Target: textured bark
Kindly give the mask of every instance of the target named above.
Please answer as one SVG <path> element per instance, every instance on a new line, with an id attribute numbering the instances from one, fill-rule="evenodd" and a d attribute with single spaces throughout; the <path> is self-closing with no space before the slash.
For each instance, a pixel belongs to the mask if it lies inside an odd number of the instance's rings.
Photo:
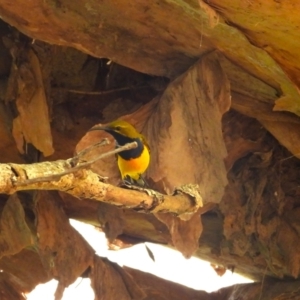
<path id="1" fill-rule="evenodd" d="M 126 208 L 132 208 L 141 211 L 154 213 L 159 212 L 169 212 L 174 213 L 179 216 L 191 215 L 203 205 L 196 185 L 186 186 L 186 192 L 182 189 L 177 191 L 174 196 L 161 194 L 157 192 L 149 190 L 144 191 L 120 188 L 104 183 L 103 178 L 89 170 L 82 170 L 65 175 L 60 175 L 66 170 L 69 172 L 72 168 L 69 161 L 57 161 L 55 162 L 45 162 L 28 165 L 6 164 L 0 164 L 0 175 L 3 180 L 0 189 L 1 193 L 12 194 L 18 191 L 31 190 L 57 190 L 67 192 L 76 197 L 86 199 L 93 199 L 109 203 Z M 38 180 L 42 178 L 42 183 Z"/>
<path id="2" fill-rule="evenodd" d="M 199 58 L 203 53 L 216 48 L 223 52 L 230 59 L 257 77 L 275 87 L 283 92 L 280 102 L 277 102 L 277 109 L 289 110 L 298 113 L 299 94 L 296 87 L 290 82 L 289 78 L 297 78 L 298 70 L 299 55 L 294 44 L 285 40 L 295 41 L 294 35 L 297 31 L 299 20 L 296 13 L 298 4 L 278 3 L 270 0 L 266 1 L 259 1 L 255 4 L 237 1 L 232 2 L 207 1 L 208 5 L 203 5 L 204 1 L 193 0 L 188 2 L 166 1 L 155 2 L 139 1 L 133 5 L 121 0 L 94 2 L 78 1 L 70 1 L 62 3 L 41 0 L 29 1 L 26 5 L 20 0 L 11 5 L 9 0 L 1 0 L 0 11 L 3 19 L 34 39 L 44 40 L 50 43 L 73 47 L 98 57 L 106 57 L 121 64 L 149 74 L 172 76 L 180 74 Z M 245 15 L 257 15 L 244 25 Z M 292 21 L 287 29 L 286 20 L 290 18 L 292 13 Z M 239 29 L 245 27 L 244 32 L 251 42 L 245 36 Z M 266 30 L 264 34 L 260 34 L 261 26 Z M 266 26 L 262 25 L 261 19 L 265 20 Z M 229 25 L 224 20 L 222 16 L 229 20 Z M 279 61 L 280 67 L 273 59 Z M 282 65 L 288 66 L 281 70 Z M 269 38 L 266 43 L 266 34 Z M 287 105 L 278 105 L 283 102 Z M 289 74 L 288 78 L 285 73 Z"/>
<path id="3" fill-rule="evenodd" d="M 298 38 L 298 30 L 299 18 L 295 12 L 300 8 L 300 4 L 296 2 L 256 1 L 234 1 L 213 0 L 207 1 L 226 21 L 240 29 L 245 35 L 250 42 L 263 49 L 276 61 L 294 84 L 299 87 L 299 71 L 300 65 L 298 57 L 299 54 L 297 50 L 300 46 Z M 284 91 L 289 82 L 282 82 L 281 87 L 285 94 L 277 100 L 274 109 L 279 111 L 284 110 L 289 110 L 299 115 L 300 111 L 299 101 L 295 101 L 294 94 L 289 94 Z M 284 19 L 288 19 L 290 22 L 283 22 Z M 251 14 L 251 18 L 247 17 Z"/>

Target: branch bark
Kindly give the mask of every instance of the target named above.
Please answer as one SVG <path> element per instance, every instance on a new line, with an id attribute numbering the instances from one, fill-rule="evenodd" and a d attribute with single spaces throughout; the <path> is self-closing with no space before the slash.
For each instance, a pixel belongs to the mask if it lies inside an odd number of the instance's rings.
<path id="1" fill-rule="evenodd" d="M 103 177 L 87 169 L 81 170 L 76 167 L 73 170 L 70 164 L 72 160 L 60 160 L 52 162 L 44 162 L 27 165 L 25 164 L 0 164 L 0 175 L 1 179 L 0 188 L 0 193 L 12 194 L 18 191 L 27 190 L 56 190 L 66 192 L 78 198 L 87 198 L 112 204 L 126 208 L 131 208 L 140 211 L 155 213 L 160 212 L 170 212 L 178 215 L 187 214 L 191 214 L 199 208 L 200 202 L 184 192 L 179 192 L 174 196 L 160 194 L 151 190 L 139 191 L 121 188 L 105 183 Z M 48 173 L 50 177 L 45 177 Z M 89 166 L 89 163 L 84 164 Z"/>

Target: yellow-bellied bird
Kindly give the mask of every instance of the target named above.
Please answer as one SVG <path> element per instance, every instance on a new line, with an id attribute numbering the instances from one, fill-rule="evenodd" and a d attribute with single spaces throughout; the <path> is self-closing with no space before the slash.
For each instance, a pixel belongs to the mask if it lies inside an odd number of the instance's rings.
<path id="1" fill-rule="evenodd" d="M 145 172 L 149 165 L 150 161 L 150 149 L 148 144 L 144 136 L 137 131 L 132 125 L 125 121 L 121 120 L 116 120 L 104 126 L 95 126 L 88 131 L 99 130 L 103 130 L 112 135 L 117 143 L 117 147 L 122 146 L 128 143 L 133 142 L 137 142 L 137 148 L 132 149 L 123 151 L 117 154 L 118 167 L 120 171 L 123 180 L 127 182 L 134 183 L 145 186 L 145 182 L 141 176 Z"/>

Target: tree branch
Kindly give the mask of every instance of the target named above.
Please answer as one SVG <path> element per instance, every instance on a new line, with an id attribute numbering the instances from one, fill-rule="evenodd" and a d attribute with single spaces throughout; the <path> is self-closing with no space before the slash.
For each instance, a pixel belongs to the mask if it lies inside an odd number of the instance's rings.
<path id="1" fill-rule="evenodd" d="M 81 151 L 78 155 L 70 159 L 66 160 L 65 170 L 57 174 L 53 174 L 46 176 L 39 177 L 25 180 L 20 182 L 16 182 L 15 185 L 24 186 L 34 183 L 41 182 L 45 182 L 55 180 L 59 180 L 62 176 L 76 172 L 87 168 L 97 161 L 106 157 L 111 156 L 126 150 L 132 149 L 138 147 L 136 142 L 129 143 L 123 146 L 119 147 L 115 149 L 102 154 L 98 156 L 94 159 L 83 163 L 77 164 L 80 158 L 80 157 L 96 147 L 106 145 L 108 144 L 108 140 L 106 139 L 99 143 Z"/>
<path id="2" fill-rule="evenodd" d="M 202 206 L 201 199 L 197 191 L 197 186 L 189 186 L 189 193 L 184 189 L 178 190 L 176 196 L 164 195 L 148 189 L 136 191 L 136 190 L 120 188 L 103 182 L 105 179 L 86 168 L 99 159 L 136 147 L 136 143 L 131 143 L 124 146 L 102 154 L 94 160 L 79 164 L 74 167 L 74 159 L 60 160 L 52 162 L 43 162 L 32 164 L 0 164 L 0 193 L 11 194 L 18 191 L 25 190 L 59 190 L 70 194 L 78 198 L 84 198 L 91 199 L 108 203 L 127 208 L 131 208 L 139 211 L 155 213 L 160 212 L 169 212 L 186 217 L 193 214 L 198 208 Z M 193 190 L 196 191 L 194 197 Z"/>

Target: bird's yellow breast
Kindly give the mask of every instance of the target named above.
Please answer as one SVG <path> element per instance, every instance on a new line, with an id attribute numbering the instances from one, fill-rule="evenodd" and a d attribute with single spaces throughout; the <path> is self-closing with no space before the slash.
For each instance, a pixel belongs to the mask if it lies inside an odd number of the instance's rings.
<path id="1" fill-rule="evenodd" d="M 141 174 L 143 174 L 146 170 L 150 162 L 150 155 L 149 151 L 147 147 L 144 147 L 144 148 L 140 156 L 136 158 L 132 158 L 127 160 L 118 155 L 118 166 L 123 180 L 127 175 L 129 176 L 135 180 L 139 179 Z"/>
<path id="2" fill-rule="evenodd" d="M 135 142 L 137 143 L 137 147 L 133 149 L 126 150 L 117 154 L 118 164 L 119 169 L 123 180 L 126 181 L 127 177 L 130 177 L 138 183 L 140 182 L 141 176 L 146 170 L 149 164 L 150 160 L 150 153 L 149 146 L 144 136 L 137 131 L 132 125 L 125 121 L 121 120 L 117 120 L 112 122 L 105 126 L 95 126 L 90 130 L 104 130 L 113 136 L 117 143 L 117 147 L 122 146 L 128 143 Z"/>

